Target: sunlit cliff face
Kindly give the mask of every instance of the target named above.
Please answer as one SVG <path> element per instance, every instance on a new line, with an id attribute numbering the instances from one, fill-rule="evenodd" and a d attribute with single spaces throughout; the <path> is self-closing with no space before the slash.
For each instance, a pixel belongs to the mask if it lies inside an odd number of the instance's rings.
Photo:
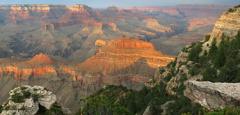
<path id="1" fill-rule="evenodd" d="M 74 5 L 70 6 L 67 6 L 67 9 L 72 12 L 79 13 L 86 13 L 87 12 L 86 7 L 87 6 L 81 5 Z"/>
<path id="2" fill-rule="evenodd" d="M 50 11 L 50 7 L 51 6 L 47 5 L 41 4 L 43 5 L 32 5 L 30 8 L 31 11 L 38 12 L 48 13 Z"/>
<path id="3" fill-rule="evenodd" d="M 50 10 L 50 6 L 48 5 L 11 5 L 10 8 L 10 12 L 9 17 L 11 21 L 11 22 L 16 23 L 17 21 L 17 20 L 21 19 L 25 20 L 27 19 L 31 19 L 32 17 L 31 18 L 30 13 L 35 12 L 33 13 L 38 13 L 47 14 Z"/>
<path id="4" fill-rule="evenodd" d="M 144 72 L 144 70 L 148 71 L 148 69 L 154 69 L 158 67 L 164 66 L 174 59 L 173 58 L 173 57 L 166 55 L 163 54 L 155 50 L 153 45 L 151 43 L 140 40 L 127 38 L 120 38 L 116 40 L 107 41 L 101 40 L 97 40 L 95 44 L 99 47 L 100 47 L 97 51 L 96 55 L 88 59 L 80 65 L 80 69 L 81 68 L 87 71 L 98 72 L 104 71 L 102 72 L 108 73 L 117 72 L 122 70 L 127 71 L 136 71 L 131 69 L 135 67 L 133 66 L 140 65 L 137 67 L 141 68 L 141 65 Z M 128 70 L 123 70 L 125 69 L 130 69 Z"/>

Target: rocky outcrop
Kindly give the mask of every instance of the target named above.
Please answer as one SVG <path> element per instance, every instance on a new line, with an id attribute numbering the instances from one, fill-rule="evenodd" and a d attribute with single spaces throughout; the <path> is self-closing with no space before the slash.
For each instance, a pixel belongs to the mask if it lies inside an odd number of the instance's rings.
<path id="1" fill-rule="evenodd" d="M 202 82 L 198 82 L 206 78 L 206 74 L 214 74 L 209 72 L 205 73 L 202 71 L 207 71 L 206 66 L 212 67 L 217 70 L 216 74 L 220 73 L 224 71 L 216 67 L 216 66 L 209 57 L 207 58 L 203 58 L 203 55 L 208 55 L 208 52 L 203 53 L 209 46 L 212 42 L 214 38 L 219 42 L 223 39 L 222 34 L 232 39 L 234 39 L 236 35 L 239 30 L 239 16 L 239 7 L 235 7 L 235 8 L 224 13 L 216 24 L 212 33 L 208 41 L 204 40 L 190 46 L 187 46 L 179 53 L 174 62 L 169 64 L 166 68 L 162 68 L 159 75 L 157 75 L 159 80 L 157 81 L 162 81 L 166 83 L 166 92 L 170 95 L 179 96 L 183 95 L 180 92 L 185 90 L 185 96 L 189 98 L 193 101 L 198 103 L 209 110 L 222 109 L 229 106 L 239 106 L 238 88 L 240 84 L 236 83 L 237 84 L 229 83 L 220 83 Z M 203 60 L 199 59 L 192 59 L 190 56 L 194 54 L 196 57 L 204 59 Z M 195 54 L 196 49 L 200 51 Z M 225 51 L 225 55 L 230 52 Z M 230 76 L 233 73 L 229 73 Z M 214 75 L 210 77 L 215 77 Z M 227 74 L 224 76 L 228 76 Z M 221 76 L 217 76 L 217 78 Z M 202 65 L 207 64 L 204 66 Z M 186 85 L 186 91 L 185 87 Z"/>
<path id="2" fill-rule="evenodd" d="M 95 46 L 101 47 L 106 45 L 108 43 L 106 41 L 99 39 L 95 41 Z"/>
<path id="3" fill-rule="evenodd" d="M 222 109 L 226 107 L 232 106 L 232 107 L 240 105 L 240 83 L 214 83 L 206 81 L 188 81 L 186 84 L 186 89 L 184 95 L 190 99 L 194 102 L 198 103 L 209 110 L 213 110 Z"/>
<path id="4" fill-rule="evenodd" d="M 240 7 L 238 6 L 235 7 L 230 9 L 224 13 L 223 14 L 218 20 L 216 23 L 212 32 L 209 40 L 207 41 L 209 42 L 204 43 L 204 47 L 207 51 L 211 43 L 215 38 L 217 43 L 221 43 L 219 42 L 223 39 L 221 39 L 223 35 L 228 37 L 233 38 L 237 35 L 240 30 Z"/>
<path id="5" fill-rule="evenodd" d="M 119 39 L 108 41 L 107 40 L 107 43 L 102 42 L 106 45 L 103 45 L 98 49 L 96 54 L 81 64 L 80 63 L 80 68 L 90 72 L 95 72 L 112 73 L 121 71 L 122 69 L 127 73 L 133 71 L 132 69 L 135 68 L 135 69 L 140 68 L 143 66 L 149 68 L 155 69 L 155 68 L 164 66 L 170 62 L 173 58 L 173 57 L 166 55 L 163 54 L 155 50 L 153 45 L 151 43 L 140 40 L 127 38 L 119 38 Z M 123 69 L 129 69 L 128 72 L 126 72 L 126 71 L 128 71 Z M 136 67 L 137 64 L 140 67 Z M 152 72 L 148 72 L 146 73 L 150 73 Z"/>
<path id="6" fill-rule="evenodd" d="M 147 28 L 148 27 L 150 29 L 151 29 L 158 32 L 164 32 L 162 33 L 166 32 L 170 32 L 173 30 L 169 27 L 167 27 L 159 24 L 159 23 L 156 19 L 150 18 L 145 20 L 144 21 L 144 22 Z"/>
<path id="7" fill-rule="evenodd" d="M 159 75 L 157 79 L 165 78 L 169 76 L 174 76 L 165 84 L 167 84 L 166 89 L 167 93 L 171 95 L 175 95 L 177 94 L 176 89 L 180 87 L 181 86 L 181 82 L 184 82 L 184 79 L 193 80 L 201 80 L 203 77 L 202 73 L 198 73 L 197 75 L 193 75 L 189 74 L 193 71 L 194 68 L 196 72 L 196 66 L 197 68 L 199 64 L 200 63 L 189 60 L 189 54 L 191 50 L 196 45 L 191 45 L 193 46 L 186 46 L 178 55 L 174 62 L 174 64 L 171 64 L 172 66 L 165 68 L 164 67 L 164 72 Z M 226 11 L 216 23 L 214 28 L 208 41 L 203 41 L 197 43 L 202 45 L 201 49 L 202 51 L 197 55 L 201 56 L 205 50 L 209 50 L 210 46 L 210 44 L 212 44 L 214 38 L 216 38 L 217 42 L 220 42 L 222 39 L 222 34 L 231 38 L 235 38 L 232 36 L 236 36 L 237 33 L 240 29 L 238 26 L 240 25 L 239 20 L 239 7 L 235 7 L 232 12 Z"/>
<path id="8" fill-rule="evenodd" d="M 222 33 L 223 34 L 227 36 L 232 37 L 236 36 L 237 32 L 240 31 L 240 7 L 237 7 L 233 8 L 223 14 L 216 23 L 212 33 L 211 36 L 211 38 L 221 38 Z"/>
<path id="9" fill-rule="evenodd" d="M 37 13 L 42 13 L 43 15 L 47 14 L 50 10 L 50 6 L 49 5 L 41 4 L 43 5 L 38 4 L 40 5 L 11 5 L 9 9 L 10 10 L 9 13 L 9 17 L 11 21 L 11 22 L 16 23 L 17 23 L 18 20 L 28 20 L 34 18 L 31 15 L 32 12 Z"/>
<path id="10" fill-rule="evenodd" d="M 93 29 L 92 34 L 95 35 L 103 35 L 104 33 L 103 28 L 103 24 L 101 22 L 97 22 L 93 25 Z"/>
<path id="11" fill-rule="evenodd" d="M 67 6 L 67 9 L 72 12 L 74 13 L 87 14 L 88 14 L 88 10 L 89 8 L 87 6 L 79 4 L 80 5 L 73 5 Z"/>
<path id="12" fill-rule="evenodd" d="M 115 32 L 118 31 L 119 31 L 119 30 L 116 24 L 112 22 L 110 22 L 107 24 L 111 29 L 111 30 Z"/>
<path id="13" fill-rule="evenodd" d="M 93 22 L 87 22 L 87 25 L 86 23 L 87 26 L 85 26 L 81 29 L 80 34 L 88 35 L 88 36 L 92 35 L 96 36 L 97 35 L 103 35 L 104 33 L 103 27 L 103 23 L 99 22 L 91 21 Z"/>
<path id="14" fill-rule="evenodd" d="M 47 90 L 43 87 L 39 86 L 32 86 L 34 87 L 28 86 L 22 86 L 14 89 L 9 92 L 10 97 L 9 98 L 7 102 L 3 105 L 3 110 L 0 114 L 3 115 L 14 115 L 12 114 L 21 115 L 34 115 L 38 113 L 42 108 L 40 108 L 40 106 L 47 110 L 50 110 L 53 105 L 54 104 L 55 104 L 57 100 L 56 95 L 51 92 Z"/>
<path id="15" fill-rule="evenodd" d="M 40 53 L 38 54 L 33 57 L 31 57 L 33 58 L 26 63 L 37 65 L 38 64 L 44 64 L 48 65 L 49 64 L 53 64 L 53 60 L 47 55 L 42 53 Z"/>

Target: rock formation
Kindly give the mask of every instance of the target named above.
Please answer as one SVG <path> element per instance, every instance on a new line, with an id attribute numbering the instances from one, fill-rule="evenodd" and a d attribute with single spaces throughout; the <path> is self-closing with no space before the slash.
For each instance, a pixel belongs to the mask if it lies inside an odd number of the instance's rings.
<path id="1" fill-rule="evenodd" d="M 32 86 L 34 87 L 28 86 L 27 85 L 25 86 L 18 87 L 10 91 L 9 94 L 10 96 L 8 100 L 3 106 L 3 110 L 0 114 L 3 115 L 14 115 L 12 114 L 21 115 L 34 115 L 38 113 L 40 111 L 44 111 L 39 109 L 51 110 L 52 105 L 53 107 L 57 100 L 56 95 L 51 92 L 47 90 L 43 87 L 39 86 Z"/>
<path id="2" fill-rule="evenodd" d="M 194 18 L 189 20 L 188 23 L 188 31 L 192 31 L 193 30 L 201 27 L 208 26 L 212 25 L 217 19 L 215 18 L 209 17 L 211 18 Z"/>
<path id="3" fill-rule="evenodd" d="M 188 81 L 186 84 L 186 89 L 184 95 L 190 99 L 194 102 L 198 103 L 202 106 L 210 110 L 224 109 L 226 107 L 230 107 L 230 106 L 234 107 L 235 106 L 239 106 L 240 100 L 240 83 L 213 83 L 206 81 Z"/>
<path id="4" fill-rule="evenodd" d="M 27 8 L 24 8 L 18 5 L 12 5 L 10 9 L 9 17 L 11 21 L 11 22 L 16 23 L 18 19 L 29 19 L 30 17 L 29 16 L 29 12 Z"/>
<path id="5" fill-rule="evenodd" d="M 54 24 L 42 24 L 41 27 L 42 30 L 46 32 L 54 32 L 55 28 Z"/>
<path id="6" fill-rule="evenodd" d="M 93 29 L 92 34 L 95 35 L 103 35 L 104 33 L 103 28 L 103 24 L 100 22 L 95 22 L 97 23 L 93 24 Z"/>
<path id="7" fill-rule="evenodd" d="M 85 14 L 88 13 L 87 8 L 87 6 L 83 5 L 70 5 L 72 6 L 67 6 L 67 9 L 72 12 L 75 13 Z"/>
<path id="8" fill-rule="evenodd" d="M 182 95 L 181 92 L 182 91 L 186 92 L 183 94 L 194 102 L 198 103 L 209 110 L 213 110 L 222 109 L 226 107 L 231 106 L 229 107 L 239 106 L 239 99 L 240 99 L 239 95 L 240 83 L 213 83 L 205 81 L 200 81 L 207 79 L 214 79 L 218 82 L 219 81 L 228 82 L 223 80 L 222 81 L 224 75 L 225 79 L 235 79 L 230 77 L 233 73 L 237 73 L 237 71 L 232 72 L 230 71 L 225 72 L 224 69 L 231 68 L 225 63 L 224 68 L 218 67 L 213 61 L 217 59 L 208 52 L 204 51 L 211 47 L 208 46 L 212 43 L 214 38 L 219 44 L 224 38 L 222 37 L 223 33 L 225 36 L 230 38 L 230 41 L 238 39 L 236 36 L 240 29 L 238 26 L 240 25 L 239 20 L 240 13 L 239 11 L 240 7 L 238 6 L 224 13 L 221 17 L 216 23 L 209 40 L 204 40 L 191 45 L 187 46 L 179 53 L 174 62 L 171 63 L 166 67 L 158 71 L 159 72 L 157 76 L 158 81 L 163 81 L 167 83 L 165 89 L 168 94 L 180 97 Z M 219 56 L 226 56 L 232 53 L 225 50 L 223 55 Z M 221 48 L 227 48 L 227 43 Z M 236 46 L 234 50 L 238 51 L 239 50 Z M 215 51 L 213 52 L 219 55 L 219 52 Z M 237 65 L 238 62 L 233 61 Z M 194 56 L 198 58 L 193 59 Z M 216 46 L 217 50 L 219 46 Z M 217 60 L 219 61 L 223 61 L 225 60 Z M 237 69 L 237 66 L 233 67 Z M 225 73 L 220 75 L 219 73 Z M 228 56 L 224 58 L 229 58 Z M 237 77 L 236 75 L 232 77 Z M 216 73 L 213 72 L 216 71 Z"/>
<path id="9" fill-rule="evenodd" d="M 183 76 L 187 78 L 184 79 L 201 80 L 203 76 L 202 74 L 194 75 L 194 76 L 190 74 L 190 71 L 198 65 L 199 65 L 198 61 L 196 64 L 194 61 L 189 60 L 189 56 L 190 52 L 193 47 L 196 47 L 196 45 L 192 45 L 194 46 L 187 46 L 180 52 L 175 61 L 175 63 L 174 67 L 170 68 L 171 67 L 165 68 L 165 72 L 164 72 L 160 75 L 159 76 L 160 79 L 165 77 L 169 75 L 169 73 L 175 73 L 174 77 L 167 83 L 167 87 L 166 88 L 167 92 L 171 95 L 176 95 L 176 89 L 182 85 L 178 83 L 183 79 Z M 225 12 L 216 23 L 214 28 L 210 36 L 210 38 L 208 41 L 204 41 L 204 40 L 198 43 L 202 45 L 200 48 L 201 52 L 199 54 L 195 54 L 196 56 L 199 55 L 199 56 L 203 55 L 203 52 L 209 50 L 210 46 L 212 43 L 214 38 L 216 38 L 216 39 L 219 44 L 222 39 L 222 34 L 223 34 L 228 37 L 233 38 L 235 38 L 232 36 L 236 36 L 237 32 L 240 31 L 240 29 L 238 26 L 240 25 L 239 21 L 239 7 L 236 7 L 232 9 L 234 11 L 228 12 L 230 11 Z"/>
<path id="10" fill-rule="evenodd" d="M 119 39 L 108 41 L 105 43 L 102 41 L 106 45 L 102 45 L 97 51 L 95 55 L 88 59 L 80 65 L 81 68 L 87 70 L 85 71 L 94 72 L 98 72 L 111 73 L 120 71 L 128 68 L 130 72 L 131 70 L 131 66 L 137 64 L 148 66 L 148 68 L 155 68 L 164 66 L 170 62 L 174 58 L 156 51 L 151 43 L 140 40 L 135 39 L 123 38 L 119 38 Z M 95 42 L 98 42 L 95 44 L 99 44 L 99 40 Z M 142 67 L 133 67 L 136 69 Z"/>
<path id="11" fill-rule="evenodd" d="M 26 63 L 32 64 L 36 64 L 34 65 L 41 64 L 47 64 L 45 65 L 50 64 L 54 63 L 52 62 L 54 61 L 50 58 L 49 57 L 49 56 L 42 53 L 40 53 L 38 54 L 33 57 L 31 57 L 33 58 Z"/>
<path id="12" fill-rule="evenodd" d="M 180 14 L 179 10 L 177 8 L 167 7 L 134 7 L 129 9 L 133 10 L 146 11 L 152 11 L 150 12 L 155 11 L 156 12 L 157 11 L 165 13 L 171 15 L 175 16 L 179 16 Z"/>
<path id="13" fill-rule="evenodd" d="M 167 27 L 159 24 L 159 23 L 156 19 L 150 18 L 145 20 L 144 21 L 145 25 L 150 29 L 151 29 L 158 32 L 164 32 L 162 33 L 167 32 L 171 32 L 172 31 L 170 27 Z"/>
<path id="14" fill-rule="evenodd" d="M 46 55 L 42 53 L 41 53 L 37 55 L 36 55 L 32 58 L 29 60 L 16 63 L 9 63 L 5 65 L 1 65 L 0 70 L 0 76 L 13 75 L 15 79 L 22 80 L 27 80 L 31 77 L 42 77 L 48 75 L 52 75 L 56 76 L 57 74 L 55 67 L 51 64 L 53 64 L 53 60 L 52 60 Z"/>
<path id="15" fill-rule="evenodd" d="M 240 11 L 240 7 L 238 6 L 235 7 L 230 9 L 223 14 L 217 21 L 212 32 L 209 41 L 204 44 L 204 48 L 205 46 L 206 48 L 210 46 L 212 41 L 213 41 L 215 38 L 218 44 L 222 39 L 221 39 L 223 35 L 226 36 L 231 37 L 229 38 L 236 36 L 237 34 L 240 30 L 240 14 L 239 16 Z"/>
<path id="16" fill-rule="evenodd" d="M 96 39 L 95 46 L 101 47 L 106 45 L 108 43 L 106 41 L 99 39 L 97 41 Z"/>
<path id="17" fill-rule="evenodd" d="M 107 24 L 112 30 L 113 31 L 115 32 L 119 30 L 116 24 L 112 22 L 110 22 Z"/>

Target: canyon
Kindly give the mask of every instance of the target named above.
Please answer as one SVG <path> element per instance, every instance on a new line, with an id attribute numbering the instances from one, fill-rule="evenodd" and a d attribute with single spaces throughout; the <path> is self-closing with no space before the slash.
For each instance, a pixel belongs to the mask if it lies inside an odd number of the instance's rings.
<path id="1" fill-rule="evenodd" d="M 58 97 L 60 103 L 64 105 L 63 107 L 69 108 L 69 111 L 76 111 L 77 107 L 73 107 L 80 101 L 73 101 L 76 99 L 83 98 L 97 91 L 106 85 L 123 85 L 132 89 L 137 90 L 141 89 L 145 82 L 146 82 L 154 75 L 154 71 L 159 67 L 164 66 L 174 59 L 173 56 L 171 56 L 158 52 L 150 42 L 145 41 L 135 38 L 117 38 L 114 40 L 105 41 L 100 39 L 95 42 L 97 49 L 96 54 L 81 63 L 71 62 L 72 61 L 65 63 L 64 59 L 63 61 L 46 54 L 40 53 L 28 59 L 23 59 L 19 60 L 15 59 L 10 59 L 14 62 L 9 61 L 9 59 L 1 59 L 0 76 L 0 84 L 3 85 L 7 82 L 12 85 L 5 86 L 0 89 L 1 91 L 8 90 L 8 88 L 14 87 L 18 86 L 22 84 L 35 85 L 40 85 L 52 90 Z M 4 100 L 7 95 L 2 93 L 0 101 Z M 68 97 L 70 99 L 62 100 L 60 99 Z M 65 91 L 67 89 L 71 92 Z M 59 90 L 60 87 L 63 90 Z"/>
<path id="2" fill-rule="evenodd" d="M 0 44 L 0 103 L 4 102 L 8 96 L 7 92 L 15 87 L 23 85 L 39 85 L 45 87 L 54 93 L 58 97 L 57 102 L 69 112 L 76 112 L 79 108 L 80 100 L 100 90 L 108 85 L 121 85 L 135 91 L 141 90 L 147 82 L 155 78 L 158 68 L 164 67 L 174 60 L 176 53 L 171 53 L 177 51 L 185 45 L 199 40 L 200 37 L 209 32 L 208 29 L 212 27 L 217 18 L 223 10 L 230 6 L 218 6 L 214 7 L 204 6 L 176 6 L 177 8 L 156 7 L 152 10 L 141 8 L 128 9 L 112 7 L 105 9 L 99 9 L 91 8 L 85 5 L 74 5 L 70 6 L 60 5 L 7 5 L 0 8 Z M 188 36 L 184 39 L 180 38 L 183 36 Z M 206 7 L 206 10 L 198 10 Z M 212 21 L 205 21 L 210 19 Z"/>

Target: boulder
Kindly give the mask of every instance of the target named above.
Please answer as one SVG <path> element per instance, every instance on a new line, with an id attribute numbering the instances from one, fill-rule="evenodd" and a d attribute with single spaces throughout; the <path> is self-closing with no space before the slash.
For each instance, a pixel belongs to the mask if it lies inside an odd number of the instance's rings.
<path id="1" fill-rule="evenodd" d="M 184 95 L 194 102 L 198 103 L 202 106 L 209 110 L 213 110 L 222 109 L 226 107 L 230 107 L 239 106 L 240 104 L 240 83 L 214 83 L 207 81 L 187 81 L 186 84 L 186 90 L 184 91 Z"/>

